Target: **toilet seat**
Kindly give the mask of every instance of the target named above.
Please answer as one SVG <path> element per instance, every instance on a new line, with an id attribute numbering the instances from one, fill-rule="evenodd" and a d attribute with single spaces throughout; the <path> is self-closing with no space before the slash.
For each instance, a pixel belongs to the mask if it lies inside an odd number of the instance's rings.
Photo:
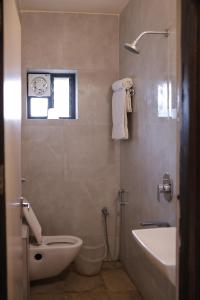
<path id="1" fill-rule="evenodd" d="M 42 236 L 42 229 L 40 224 L 31 206 L 29 208 L 25 207 L 23 207 L 23 212 L 26 220 L 31 229 L 32 232 L 36 240 L 37 244 L 37 245 L 32 244 L 32 246 L 53 248 L 54 247 L 59 248 L 66 247 L 66 244 L 69 248 L 73 247 L 71 248 L 75 247 L 73 246 L 79 244 L 81 240 L 77 237 L 71 236 Z"/>
<path id="2" fill-rule="evenodd" d="M 46 244 L 49 246 L 51 246 L 61 244 L 66 244 L 64 245 L 68 244 L 66 245 L 72 245 L 75 243 L 67 242 L 50 242 Z"/>
<path id="3" fill-rule="evenodd" d="M 38 245 L 42 244 L 43 242 L 42 233 L 42 229 L 40 224 L 31 206 L 27 207 L 23 207 L 23 213 L 26 220 L 36 240 Z"/>
<path id="4" fill-rule="evenodd" d="M 31 248 L 34 249 L 40 250 L 51 249 L 55 249 L 53 248 L 60 249 L 65 248 L 72 249 L 78 246 L 78 247 L 82 245 L 82 241 L 80 238 L 72 236 L 43 236 L 42 242 L 43 243 L 39 245 L 35 244 L 31 244 Z"/>

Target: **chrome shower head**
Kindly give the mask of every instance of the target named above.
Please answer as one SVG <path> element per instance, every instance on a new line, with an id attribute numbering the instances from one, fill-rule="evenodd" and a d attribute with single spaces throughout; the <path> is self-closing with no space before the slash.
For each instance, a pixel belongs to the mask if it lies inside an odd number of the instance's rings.
<path id="1" fill-rule="evenodd" d="M 137 48 L 137 46 L 136 46 L 138 42 L 144 35 L 149 34 L 160 34 L 166 36 L 164 37 L 168 37 L 169 33 L 169 31 L 167 30 L 163 31 L 145 31 L 140 34 L 131 44 L 129 43 L 127 43 L 123 46 L 132 53 L 140 54 L 140 52 Z"/>
<path id="2" fill-rule="evenodd" d="M 127 43 L 123 46 L 132 53 L 140 54 L 140 53 L 135 44 L 135 43 L 130 44 L 128 43 Z"/>

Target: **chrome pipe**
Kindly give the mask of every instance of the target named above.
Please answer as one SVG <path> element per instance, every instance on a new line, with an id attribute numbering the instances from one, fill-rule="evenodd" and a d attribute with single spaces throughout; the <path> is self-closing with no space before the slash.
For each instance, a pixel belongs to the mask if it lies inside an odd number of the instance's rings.
<path id="1" fill-rule="evenodd" d="M 163 36 L 168 37 L 169 35 L 169 30 L 167 29 L 164 31 L 145 31 L 140 34 L 132 43 L 128 43 L 124 44 L 124 47 L 132 53 L 134 53 L 139 54 L 140 52 L 137 47 L 137 44 L 141 38 L 143 38 L 144 35 L 150 34 L 165 35 Z"/>

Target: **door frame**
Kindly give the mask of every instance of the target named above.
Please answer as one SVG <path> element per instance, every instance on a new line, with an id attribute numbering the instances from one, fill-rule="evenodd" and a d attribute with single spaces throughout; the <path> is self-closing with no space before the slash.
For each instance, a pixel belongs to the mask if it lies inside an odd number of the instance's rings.
<path id="1" fill-rule="evenodd" d="M 7 261 L 6 256 L 7 258 L 6 239 L 6 213 L 5 187 L 4 164 L 4 116 L 3 103 L 4 99 L 3 94 L 3 80 L 4 76 L 3 75 L 4 71 L 3 66 L 3 37 L 4 39 L 3 32 L 3 0 L 0 0 L 0 299 L 7 299 Z"/>
<path id="2" fill-rule="evenodd" d="M 182 20 L 181 30 L 182 74 L 182 119 L 181 142 L 180 173 L 180 256 L 179 260 L 180 264 L 179 277 L 179 300 L 185 300 L 200 299 L 200 190 L 199 192 L 200 184 L 200 4 L 199 0 L 182 0 L 181 16 Z"/>

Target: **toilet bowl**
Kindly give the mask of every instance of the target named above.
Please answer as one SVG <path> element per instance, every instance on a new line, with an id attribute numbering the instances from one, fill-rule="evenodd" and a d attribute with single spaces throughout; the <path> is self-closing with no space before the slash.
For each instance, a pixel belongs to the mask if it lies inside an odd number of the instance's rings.
<path id="1" fill-rule="evenodd" d="M 42 230 L 40 225 L 31 207 L 23 207 L 24 216 L 35 238 L 36 242 L 29 245 L 29 260 L 30 276 L 30 280 L 37 280 L 56 276 L 60 274 L 75 258 L 79 252 L 83 242 L 80 238 L 73 236 L 42 236 Z"/>

